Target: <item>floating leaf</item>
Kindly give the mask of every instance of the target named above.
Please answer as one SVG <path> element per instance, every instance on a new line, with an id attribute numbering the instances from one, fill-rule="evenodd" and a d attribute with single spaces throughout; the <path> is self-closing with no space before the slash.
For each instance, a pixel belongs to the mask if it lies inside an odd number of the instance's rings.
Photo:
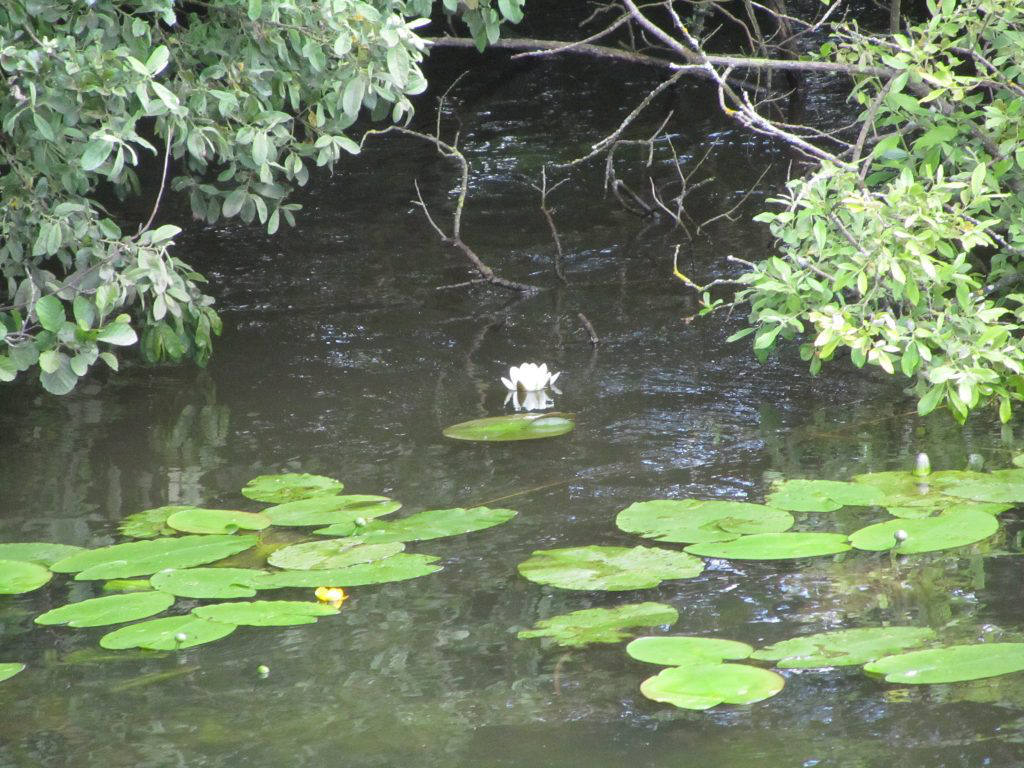
<path id="1" fill-rule="evenodd" d="M 802 512 L 823 512 L 834 511 L 846 506 L 877 506 L 885 503 L 885 493 L 880 489 L 869 484 L 824 480 L 793 479 L 779 483 L 773 492 L 766 497 L 766 504 L 781 509 Z"/>
<path id="2" fill-rule="evenodd" d="M 353 565 L 381 560 L 402 551 L 405 545 L 399 542 L 376 544 L 365 544 L 355 539 L 331 539 L 333 540 L 309 542 L 290 546 L 277 550 L 269 556 L 268 560 L 270 564 L 280 568 L 298 570 L 318 570 L 343 568 Z"/>
<path id="3" fill-rule="evenodd" d="M 293 587 L 314 588 L 320 586 L 350 587 L 401 581 L 420 577 L 441 570 L 441 566 L 435 564 L 438 558 L 432 555 L 398 553 L 374 562 L 363 563 L 343 568 L 303 571 L 299 570 L 265 573 L 254 579 L 253 584 L 258 590 Z"/>
<path id="4" fill-rule="evenodd" d="M 315 602 L 289 601 L 253 601 L 220 603 L 193 608 L 193 614 L 207 620 L 230 624 L 256 626 L 283 626 L 315 623 L 318 617 L 337 613 L 338 609 L 327 604 Z"/>
<path id="5" fill-rule="evenodd" d="M 169 569 L 157 572 L 149 579 L 152 587 L 163 592 L 182 597 L 223 599 L 254 596 L 256 592 L 253 582 L 264 572 L 253 569 L 227 568 L 201 568 Z"/>
<path id="6" fill-rule="evenodd" d="M 987 643 L 972 645 L 960 645 L 917 651 L 885 657 L 864 665 L 867 674 L 883 676 L 887 682 L 907 684 L 932 684 L 957 682 L 991 677 L 1024 670 L 1024 643 Z"/>
<path id="7" fill-rule="evenodd" d="M 746 664 L 699 664 L 683 667 L 671 667 L 644 681 L 641 686 L 642 694 L 652 700 L 671 704 L 683 709 L 704 710 L 720 704 L 749 704 L 772 697 L 782 690 L 786 680 L 774 672 Z"/>
<path id="8" fill-rule="evenodd" d="M 115 595 L 89 599 L 55 608 L 37 617 L 35 623 L 43 625 L 65 625 L 73 627 L 94 627 L 127 622 L 148 617 L 168 609 L 174 602 L 174 596 L 165 593 L 149 591 L 145 592 Z"/>
<path id="9" fill-rule="evenodd" d="M 846 536 L 841 534 L 809 532 L 785 532 L 749 535 L 727 542 L 695 544 L 685 548 L 686 552 L 711 558 L 768 560 L 799 558 L 832 555 L 851 549 Z"/>
<path id="10" fill-rule="evenodd" d="M 35 563 L 18 560 L 0 560 L 0 594 L 19 594 L 35 590 L 48 582 L 52 577 L 51 572 L 44 567 Z"/>
<path id="11" fill-rule="evenodd" d="M 762 505 L 734 501 L 683 499 L 679 500 L 654 500 L 634 503 L 618 514 L 616 524 L 621 530 L 661 541 L 690 543 L 728 541 L 738 538 L 742 535 L 785 531 L 793 525 L 794 519 L 788 512 Z"/>
<path id="12" fill-rule="evenodd" d="M 744 659 L 750 656 L 753 651 L 752 646 L 738 641 L 712 638 L 671 636 L 664 637 L 653 636 L 638 638 L 625 647 L 627 654 L 637 660 L 649 663 L 670 666 L 681 666 L 715 664 L 728 660 Z"/>
<path id="13" fill-rule="evenodd" d="M 632 634 L 628 629 L 636 627 L 646 627 L 674 624 L 678 619 L 678 612 L 672 606 L 653 602 L 647 602 L 610 608 L 598 608 L 581 610 L 539 621 L 533 629 L 518 632 L 518 638 L 550 637 L 559 645 L 570 647 L 580 647 L 593 643 L 616 643 Z"/>
<path id="14" fill-rule="evenodd" d="M 993 535 L 999 528 L 998 519 L 991 514 L 975 510 L 966 510 L 957 512 L 946 512 L 934 517 L 915 519 L 898 519 L 872 525 L 854 532 L 850 537 L 851 544 L 860 550 L 879 551 L 893 549 L 900 554 L 909 554 L 942 550 L 969 545 Z M 897 542 L 896 531 L 904 531 L 908 536 L 901 542 Z"/>
<path id="15" fill-rule="evenodd" d="M 175 530 L 165 523 L 172 514 L 193 508 L 189 506 L 175 505 L 170 505 L 143 511 L 129 515 L 123 519 L 119 525 L 119 530 L 123 535 L 133 538 L 142 539 L 176 534 Z"/>
<path id="16" fill-rule="evenodd" d="M 703 571 L 704 565 L 700 559 L 684 553 L 664 549 L 639 546 L 631 548 L 600 546 L 583 547 L 534 551 L 529 559 L 519 564 L 518 569 L 521 575 L 530 581 L 564 589 L 620 591 L 658 586 L 663 580 L 695 577 Z"/>
<path id="17" fill-rule="evenodd" d="M 460 508 L 428 510 L 394 521 L 373 521 L 357 529 L 356 539 L 368 543 L 402 542 L 428 540 L 478 531 L 504 523 L 516 516 L 517 512 L 510 509 L 491 509 L 484 506 L 466 509 Z M 334 535 L 342 532 L 344 527 L 332 526 L 315 532 L 322 535 Z"/>
<path id="18" fill-rule="evenodd" d="M 945 471 L 933 473 L 927 476 L 918 476 L 906 471 L 893 471 L 857 475 L 852 478 L 854 483 L 870 485 L 880 490 L 886 495 L 882 507 L 903 509 L 914 508 L 924 509 L 930 512 L 940 511 L 957 501 L 938 488 L 937 482 L 969 479 L 982 473 L 951 471 Z"/>
<path id="19" fill-rule="evenodd" d="M 928 628 L 894 626 L 890 627 L 861 628 L 820 633 L 779 642 L 756 651 L 752 654 L 753 659 L 776 661 L 779 668 L 810 668 L 858 665 L 904 649 L 921 645 L 933 639 L 936 633 Z"/>
<path id="20" fill-rule="evenodd" d="M 189 508 L 171 514 L 165 521 L 168 526 L 181 532 L 199 534 L 231 534 L 239 530 L 249 530 L 258 531 L 268 527 L 272 522 L 265 514 L 227 510 L 196 508 Z"/>
<path id="21" fill-rule="evenodd" d="M 152 650 L 175 650 L 187 648 L 217 640 L 233 632 L 237 625 L 207 620 L 194 615 L 189 615 L 167 617 L 146 621 L 124 627 L 104 635 L 100 640 L 100 645 L 104 648 L 113 650 L 133 648 L 140 648 Z"/>
<path id="22" fill-rule="evenodd" d="M 47 566 L 74 553 L 84 551 L 84 547 L 46 542 L 27 542 L 23 543 L 6 543 L 0 544 L 0 560 L 14 560 L 35 563 L 40 565 Z"/>
<path id="23" fill-rule="evenodd" d="M 102 587 L 103 591 L 116 592 L 138 592 L 151 591 L 152 587 L 148 579 L 113 579 L 105 582 Z"/>
<path id="24" fill-rule="evenodd" d="M 978 511 L 992 515 L 996 515 L 1013 508 L 1013 504 L 1003 503 L 980 502 L 960 499 L 953 497 L 948 497 L 950 502 L 939 508 L 943 513 L 965 511 Z M 929 517 L 937 512 L 935 507 L 887 507 L 887 512 L 895 517 L 906 519 Z"/>
<path id="25" fill-rule="evenodd" d="M 450 438 L 461 440 L 499 442 L 527 440 L 554 437 L 573 431 L 575 424 L 574 415 L 564 413 L 550 412 L 541 414 L 527 413 L 477 419 L 449 426 L 443 430 L 443 434 Z"/>
<path id="26" fill-rule="evenodd" d="M 1018 469 L 996 471 L 991 473 L 939 473 L 938 477 L 929 478 L 930 482 L 948 495 L 980 502 L 1001 503 L 1024 503 L 1024 470 Z M 961 479 L 960 474 L 967 476 Z"/>
<path id="27" fill-rule="evenodd" d="M 309 474 L 287 473 L 276 475 L 263 475 L 252 479 L 241 491 L 242 495 L 254 500 L 277 504 L 320 496 L 339 494 L 344 484 L 331 478 Z"/>
<path id="28" fill-rule="evenodd" d="M 152 574 L 165 568 L 182 568 L 214 562 L 250 548 L 258 542 L 258 537 L 251 535 L 238 536 L 234 535 L 210 536 L 194 535 L 176 538 L 166 538 L 125 543 L 82 552 L 54 563 L 52 569 L 57 572 L 78 572 L 76 580 L 125 578 Z"/>
<path id="29" fill-rule="evenodd" d="M 357 527 L 355 522 L 358 518 L 371 519 L 389 514 L 401 508 L 401 503 L 385 497 L 368 495 L 345 495 L 343 496 L 322 496 L 290 502 L 268 508 L 262 511 L 275 525 L 284 526 L 349 526 L 341 535 L 350 535 Z"/>
<path id="30" fill-rule="evenodd" d="M 0 683 L 12 677 L 25 669 L 26 665 L 22 663 L 0 663 Z"/>

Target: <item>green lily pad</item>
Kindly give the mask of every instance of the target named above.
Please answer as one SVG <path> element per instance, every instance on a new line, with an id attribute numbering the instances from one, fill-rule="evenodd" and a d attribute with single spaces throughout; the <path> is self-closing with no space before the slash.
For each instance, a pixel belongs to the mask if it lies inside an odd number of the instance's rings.
<path id="1" fill-rule="evenodd" d="M 550 637 L 559 645 L 569 647 L 580 647 L 595 643 L 615 643 L 631 635 L 630 628 L 675 624 L 678 619 L 678 612 L 672 606 L 653 602 L 646 602 L 610 608 L 598 608 L 581 610 L 539 621 L 533 629 L 520 631 L 517 636 L 523 638 Z"/>
<path id="2" fill-rule="evenodd" d="M 948 497 L 950 502 L 941 507 L 942 513 L 966 511 L 978 511 L 993 515 L 998 515 L 1005 511 L 1012 509 L 1014 505 L 1009 503 L 997 503 L 973 501 Z M 936 508 L 930 507 L 887 507 L 886 510 L 889 514 L 902 519 L 909 519 L 929 517 L 936 513 Z"/>
<path id="3" fill-rule="evenodd" d="M 348 535 L 358 527 L 355 521 L 360 518 L 371 519 L 389 514 L 401 508 L 401 503 L 383 496 L 363 495 L 346 495 L 342 496 L 322 496 L 290 502 L 267 508 L 262 512 L 277 526 L 318 526 L 347 525 L 348 529 L 340 535 Z"/>
<path id="4" fill-rule="evenodd" d="M 0 560 L 11 560 L 29 562 L 48 567 L 55 562 L 77 552 L 85 551 L 83 547 L 45 542 L 26 542 L 22 543 L 6 543 L 0 544 Z"/>
<path id="5" fill-rule="evenodd" d="M 57 572 L 66 573 L 77 572 L 76 580 L 129 578 L 134 576 L 149 575 L 165 568 L 183 568 L 217 561 L 250 548 L 258 543 L 258 537 L 251 535 L 193 535 L 184 537 L 137 541 L 84 551 L 63 559 L 53 564 L 52 569 Z"/>
<path id="6" fill-rule="evenodd" d="M 1024 643 L 986 643 L 973 645 L 960 645 L 917 651 L 885 657 L 864 665 L 864 670 L 871 675 L 883 676 L 887 682 L 906 684 L 932 684 L 957 682 L 992 677 L 1024 670 Z"/>
<path id="7" fill-rule="evenodd" d="M 229 510 L 194 508 L 190 508 L 173 513 L 167 518 L 166 524 L 177 531 L 196 534 L 232 534 L 239 530 L 259 531 L 269 526 L 271 522 L 270 518 L 263 514 Z"/>
<path id="8" fill-rule="evenodd" d="M 25 669 L 26 665 L 22 663 L 11 663 L 0 663 L 0 683 L 12 677 Z"/>
<path id="9" fill-rule="evenodd" d="M 228 568 L 200 568 L 170 569 L 157 572 L 149 579 L 153 588 L 176 596 L 193 598 L 222 599 L 256 596 L 256 589 L 252 583 L 264 572 L 253 569 Z"/>
<path id="10" fill-rule="evenodd" d="M 504 523 L 516 516 L 517 512 L 510 509 L 491 509 L 484 506 L 466 509 L 460 508 L 428 510 L 394 521 L 372 521 L 359 528 L 355 538 L 366 543 L 402 542 L 428 540 L 478 531 Z M 337 525 L 315 531 L 322 535 L 333 535 L 342 532 Z"/>
<path id="11" fill-rule="evenodd" d="M 252 601 L 219 603 L 195 608 L 193 614 L 204 619 L 229 624 L 255 626 L 283 626 L 315 623 L 318 617 L 337 613 L 339 609 L 323 603 L 295 601 Z"/>
<path id="12" fill-rule="evenodd" d="M 638 533 L 645 537 L 661 541 L 691 543 L 729 541 L 738 538 L 742 535 L 785 531 L 793 525 L 794 519 L 788 512 L 763 505 L 721 500 L 682 499 L 678 500 L 654 500 L 635 503 L 618 513 L 615 524 L 626 533 Z"/>
<path id="13" fill-rule="evenodd" d="M 886 494 L 882 490 L 867 483 L 859 483 L 824 480 L 792 479 L 779 483 L 773 492 L 766 497 L 766 505 L 791 511 L 806 512 L 823 512 L 834 511 L 846 506 L 878 506 L 884 503 Z"/>
<path id="14" fill-rule="evenodd" d="M 668 666 L 680 666 L 718 664 L 726 660 L 737 660 L 749 657 L 753 651 L 753 647 L 745 643 L 723 639 L 696 637 L 668 636 L 652 636 L 638 638 L 627 645 L 626 650 L 627 654 L 637 660 L 649 663 Z"/>
<path id="15" fill-rule="evenodd" d="M 293 588 L 313 588 L 321 586 L 351 587 L 402 581 L 424 576 L 441 570 L 441 566 L 435 564 L 438 558 L 432 555 L 399 553 L 374 562 L 362 563 L 343 568 L 335 568 L 323 570 L 295 570 L 260 574 L 252 583 L 258 589 Z"/>
<path id="16" fill-rule="evenodd" d="M 934 517 L 915 519 L 896 519 L 868 526 L 852 533 L 849 540 L 853 546 L 860 550 L 879 551 L 892 549 L 901 554 L 909 554 L 942 550 L 965 546 L 990 537 L 999 529 L 998 519 L 990 514 L 975 510 L 946 512 Z M 908 535 L 904 541 L 897 543 L 896 534 L 902 530 Z"/>
<path id="17" fill-rule="evenodd" d="M 102 590 L 108 592 L 147 592 L 153 589 L 148 579 L 113 579 L 105 582 L 102 586 Z"/>
<path id="18" fill-rule="evenodd" d="M 445 428 L 442 433 L 449 438 L 461 440 L 498 442 L 526 440 L 553 437 L 568 433 L 575 428 L 575 418 L 573 414 L 550 412 L 541 414 L 524 413 L 478 419 L 460 423 Z"/>
<path id="19" fill-rule="evenodd" d="M 191 509 L 192 506 L 170 505 L 146 510 L 129 515 L 122 519 L 119 525 L 119 530 L 122 534 L 131 538 L 142 539 L 173 535 L 177 532 L 166 524 L 167 519 L 175 513 Z"/>
<path id="20" fill-rule="evenodd" d="M 262 475 L 250 480 L 241 492 L 243 496 L 254 500 L 277 504 L 326 495 L 337 495 L 344 487 L 340 481 L 324 476 L 301 473 L 285 473 L 276 475 Z"/>
<path id="21" fill-rule="evenodd" d="M 18 560 L 0 560 L 0 594 L 19 594 L 35 590 L 47 583 L 52 577 L 52 573 L 46 568 L 35 563 Z"/>
<path id="22" fill-rule="evenodd" d="M 1024 469 L 1009 469 L 987 473 L 940 473 L 939 477 L 929 478 L 930 482 L 947 495 L 980 502 L 1020 504 L 1024 502 Z M 958 475 L 965 475 L 961 479 Z"/>
<path id="23" fill-rule="evenodd" d="M 924 644 L 935 637 L 935 632 L 928 628 L 894 626 L 890 627 L 862 628 L 821 633 L 779 642 L 753 652 L 752 659 L 775 661 L 780 668 L 812 668 L 859 665 L 898 651 Z"/>
<path id="24" fill-rule="evenodd" d="M 135 648 L 170 651 L 187 648 L 215 641 L 235 631 L 236 625 L 207 620 L 194 615 L 189 614 L 150 620 L 120 628 L 103 636 L 100 640 L 100 645 L 104 648 L 112 650 Z"/>
<path id="25" fill-rule="evenodd" d="M 782 690 L 786 681 L 775 672 L 743 664 L 710 663 L 679 667 L 671 667 L 644 681 L 641 686 L 642 694 L 652 700 L 671 704 L 683 709 L 705 710 L 720 704 L 749 704 L 772 697 Z"/>
<path id="26" fill-rule="evenodd" d="M 986 477 L 981 473 L 962 471 L 947 471 L 937 472 L 922 477 L 906 471 L 893 471 L 857 475 L 852 478 L 853 483 L 864 484 L 877 488 L 885 494 L 884 507 L 904 510 L 916 508 L 936 512 L 941 511 L 958 501 L 949 496 L 939 487 L 939 483 L 963 481 L 975 476 Z"/>
<path id="27" fill-rule="evenodd" d="M 529 559 L 519 564 L 518 569 L 523 577 L 533 582 L 565 589 L 618 591 L 656 587 L 664 580 L 692 578 L 700 574 L 704 567 L 703 561 L 685 553 L 658 548 L 638 546 L 633 548 L 600 546 L 583 547 L 534 551 Z"/>
<path id="28" fill-rule="evenodd" d="M 294 570 L 318 570 L 343 568 L 353 565 L 378 561 L 396 554 L 404 550 L 404 544 L 397 542 L 377 544 L 364 544 L 356 539 L 332 539 L 325 541 L 307 542 L 286 547 L 273 552 L 268 559 L 269 564 L 280 568 Z"/>
<path id="29" fill-rule="evenodd" d="M 787 559 L 831 555 L 846 551 L 851 548 L 845 535 L 832 533 L 802 532 L 784 532 L 751 535 L 727 542 L 715 542 L 690 545 L 684 549 L 691 554 L 714 558 L 766 560 Z"/>
<path id="30" fill-rule="evenodd" d="M 102 626 L 133 621 L 151 616 L 167 609 L 174 603 L 174 596 L 160 592 L 145 592 L 122 594 L 89 599 L 55 608 L 37 617 L 35 623 L 43 625 L 66 625 L 72 627 L 87 627 Z"/>

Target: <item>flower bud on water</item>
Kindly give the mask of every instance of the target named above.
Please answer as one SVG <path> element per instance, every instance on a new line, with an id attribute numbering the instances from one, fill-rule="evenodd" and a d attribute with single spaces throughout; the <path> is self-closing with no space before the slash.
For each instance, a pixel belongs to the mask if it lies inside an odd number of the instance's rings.
<path id="1" fill-rule="evenodd" d="M 908 534 L 905 530 L 899 529 L 894 532 L 894 538 L 897 545 L 901 544 L 908 539 Z"/>
<path id="2" fill-rule="evenodd" d="M 913 475 L 920 477 L 927 476 L 931 471 L 930 460 L 927 453 L 921 452 L 917 454 Z"/>
<path id="3" fill-rule="evenodd" d="M 363 517 L 357 517 L 354 521 L 355 525 L 361 527 L 367 525 L 367 520 Z"/>
<path id="4" fill-rule="evenodd" d="M 183 632 L 177 632 L 174 637 L 175 641 L 179 644 L 185 642 L 188 638 L 187 634 Z"/>
<path id="5" fill-rule="evenodd" d="M 269 676 L 270 671 L 268 666 L 260 664 L 257 668 L 257 673 L 261 678 L 265 678 Z"/>

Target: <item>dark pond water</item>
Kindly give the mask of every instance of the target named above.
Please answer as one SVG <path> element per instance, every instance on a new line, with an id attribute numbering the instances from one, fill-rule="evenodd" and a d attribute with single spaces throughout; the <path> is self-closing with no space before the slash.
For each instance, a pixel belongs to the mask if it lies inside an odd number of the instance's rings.
<path id="1" fill-rule="evenodd" d="M 183 652 L 146 657 L 98 652 L 100 630 L 34 629 L 32 618 L 50 607 L 96 594 L 94 585 L 61 578 L 37 593 L 0 599 L 1 658 L 29 662 L 29 669 L 0 687 L 0 766 L 474 766 L 967 766 L 1019 764 L 1024 733 L 1024 676 L 916 689 L 879 684 L 854 671 L 788 672 L 785 691 L 762 704 L 692 713 L 649 702 L 637 690 L 652 668 L 627 659 L 621 645 L 566 652 L 514 634 L 560 612 L 648 599 L 672 603 L 682 616 L 673 631 L 764 643 L 827 629 L 897 623 L 935 627 L 946 639 L 1021 638 L 1020 559 L 963 554 L 917 558 L 895 569 L 888 556 L 856 554 L 838 561 L 714 564 L 701 577 L 635 593 L 576 593 L 543 588 L 518 578 L 515 566 L 537 548 L 637 542 L 613 526 L 615 513 L 635 500 L 684 496 L 760 500 L 773 477 L 846 477 L 859 472 L 908 467 L 916 451 L 927 450 L 937 468 L 962 468 L 971 452 L 1006 467 L 1015 438 L 982 417 L 962 430 L 941 414 L 921 421 L 897 383 L 841 368 L 811 380 L 794 353 L 758 365 L 746 344 L 724 344 L 742 318 L 691 319 L 694 298 L 671 275 L 671 248 L 683 242 L 682 268 L 700 281 L 730 273 L 726 255 L 760 259 L 771 244 L 749 220 L 757 201 L 687 240 L 666 226 L 640 222 L 601 195 L 599 169 L 554 194 L 568 286 L 553 276 L 553 246 L 534 191 L 516 179 L 548 157 L 573 157 L 619 122 L 635 92 L 654 83 L 648 71 L 601 73 L 589 64 L 504 65 L 459 85 L 453 100 L 474 174 L 464 233 L 477 252 L 508 277 L 547 287 L 527 301 L 492 291 L 435 290 L 468 277 L 464 261 L 441 246 L 410 201 L 416 177 L 439 218 L 455 181 L 450 167 L 414 140 L 379 145 L 305 192 L 299 227 L 274 239 L 239 224 L 190 231 L 182 249 L 211 279 L 227 328 L 209 368 L 137 366 L 57 399 L 24 385 L 5 389 L 0 404 L 0 540 L 49 540 L 93 546 L 114 542 L 122 516 L 174 502 L 259 510 L 238 491 L 252 475 L 283 471 L 317 472 L 341 478 L 350 492 L 392 495 L 411 510 L 499 502 L 521 513 L 507 526 L 409 548 L 442 556 L 443 572 L 411 582 L 354 589 L 340 616 L 297 628 L 241 629 L 221 642 Z M 710 181 L 689 207 L 698 222 L 737 201 L 771 162 L 760 196 L 784 176 L 789 158 L 722 122 L 702 88 L 688 85 L 636 131 L 645 136 L 674 108 L 669 130 L 682 157 L 698 158 L 716 142 L 705 165 Z M 526 359 L 563 371 L 556 407 L 579 415 L 574 434 L 536 443 L 478 445 L 442 438 L 446 424 L 507 411 L 499 376 Z M 849 531 L 869 521 L 867 514 L 800 524 Z M 466 59 L 439 56 L 437 78 L 460 71 Z M 586 313 L 602 340 L 591 348 L 576 313 Z M 1013 511 L 1003 516 L 1009 543 L 1020 526 Z"/>

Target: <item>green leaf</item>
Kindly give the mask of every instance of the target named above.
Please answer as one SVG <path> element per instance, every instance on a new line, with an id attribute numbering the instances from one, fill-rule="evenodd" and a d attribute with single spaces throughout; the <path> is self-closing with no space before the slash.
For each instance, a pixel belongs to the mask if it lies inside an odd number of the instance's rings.
<path id="1" fill-rule="evenodd" d="M 833 555 L 851 549 L 846 536 L 834 533 L 804 532 L 786 532 L 749 535 L 733 541 L 696 544 L 686 547 L 685 551 L 693 554 L 712 558 L 766 560 L 787 559 Z"/>
<path id="2" fill-rule="evenodd" d="M 864 666 L 864 671 L 871 675 L 883 676 L 886 682 L 905 684 L 930 684 L 958 682 L 986 678 L 1024 670 L 1024 643 L 986 643 L 973 645 L 957 645 L 883 657 Z"/>
<path id="3" fill-rule="evenodd" d="M 53 295 L 48 295 L 42 297 L 36 301 L 34 309 L 40 325 L 46 330 L 55 333 L 59 331 L 66 320 L 65 312 L 63 304 L 57 296 Z"/>
<path id="4" fill-rule="evenodd" d="M 776 673 L 748 665 L 747 664 L 696 664 L 684 667 L 671 667 L 641 683 L 641 693 L 647 698 L 686 709 L 703 710 L 725 703 L 732 704 L 749 704 L 769 698 L 781 692 L 786 680 Z"/>
<path id="5" fill-rule="evenodd" d="M 378 544 L 364 544 L 356 539 L 330 539 L 332 540 L 302 543 L 282 548 L 272 553 L 267 559 L 270 564 L 283 569 L 302 570 L 318 570 L 343 568 L 361 563 L 374 562 L 391 556 L 404 550 L 404 544 L 397 542 Z"/>
<path id="6" fill-rule="evenodd" d="M 236 625 L 207 620 L 194 615 L 190 615 L 168 617 L 146 621 L 124 627 L 107 634 L 100 639 L 101 647 L 114 650 L 133 648 L 173 651 L 215 641 L 233 632 Z"/>
<path id="7" fill-rule="evenodd" d="M 893 550 L 902 554 L 910 554 L 943 550 L 965 546 L 990 537 L 1000 529 L 998 519 L 992 514 L 974 509 L 954 512 L 945 512 L 935 517 L 891 520 L 862 528 L 850 535 L 850 543 L 858 549 L 873 551 Z"/>
<path id="8" fill-rule="evenodd" d="M 128 346 L 136 343 L 138 339 L 136 332 L 128 323 L 122 322 L 114 322 L 101 329 L 98 333 L 97 338 L 99 340 L 115 346 Z"/>
<path id="9" fill-rule="evenodd" d="M 251 513 L 231 510 L 209 509 L 192 507 L 172 513 L 166 520 L 166 525 L 181 532 L 200 534 L 232 534 L 239 530 L 248 530 L 259 531 L 269 526 L 271 522 L 267 516 L 259 513 Z"/>
<path id="10" fill-rule="evenodd" d="M 63 544 L 44 542 L 26 542 L 22 543 L 0 543 L 0 560 L 14 560 L 34 563 L 48 567 L 55 562 L 76 553 L 86 551 L 81 547 Z"/>
<path id="11" fill-rule="evenodd" d="M 166 610 L 174 603 L 174 596 L 165 593 L 149 591 L 109 596 L 89 599 L 55 608 L 37 617 L 35 623 L 43 625 L 65 625 L 73 627 L 94 627 L 127 622 L 148 617 Z"/>
<path id="12" fill-rule="evenodd" d="M 262 0 L 248 0 L 247 9 L 247 15 L 250 20 L 254 21 L 260 18 L 262 11 Z"/>
<path id="13" fill-rule="evenodd" d="M 687 666 L 697 664 L 705 664 L 720 663 L 726 660 L 738 660 L 748 658 L 754 650 L 750 645 L 737 641 L 712 638 L 676 636 L 651 636 L 636 639 L 627 645 L 626 651 L 629 656 L 639 661 L 666 666 Z"/>
<path id="14" fill-rule="evenodd" d="M 318 617 L 336 614 L 338 609 L 326 604 L 314 602 L 286 601 L 253 601 L 249 602 L 238 602 L 220 603 L 194 608 L 193 614 L 204 619 L 229 624 L 255 626 L 283 626 L 315 623 Z"/>
<path id="15" fill-rule="evenodd" d="M 228 568 L 210 568 L 199 567 L 184 569 L 168 569 L 157 572 L 148 580 L 154 589 L 181 597 L 224 599 L 255 596 L 256 592 L 253 582 L 265 572 L 252 569 Z"/>
<path id="16" fill-rule="evenodd" d="M 674 624 L 678 619 L 678 612 L 672 606 L 653 602 L 622 605 L 615 608 L 597 608 L 581 610 L 539 621 L 533 629 L 520 631 L 517 636 L 523 638 L 550 637 L 559 645 L 569 647 L 581 647 L 594 643 L 615 643 L 631 635 L 630 628 Z"/>
<path id="17" fill-rule="evenodd" d="M 191 506 L 169 505 L 132 514 L 122 519 L 118 529 L 125 536 L 140 539 L 172 535 L 176 532 L 166 524 L 167 518 L 176 512 L 191 509 Z"/>
<path id="18" fill-rule="evenodd" d="M 753 652 L 752 658 L 777 662 L 777 667 L 798 669 L 860 665 L 900 650 L 921 645 L 934 639 L 936 633 L 930 628 L 891 626 L 890 627 L 860 628 L 821 633 L 782 641 Z"/>
<path id="19" fill-rule="evenodd" d="M 80 166 L 85 172 L 93 171 L 100 167 L 106 161 L 113 149 L 113 143 L 104 139 L 94 139 L 87 144 L 80 161 Z"/>
<path id="20" fill-rule="evenodd" d="M 97 316 L 95 305 L 88 299 L 81 295 L 77 295 L 73 301 L 73 313 L 77 324 L 81 330 L 87 330 L 91 329 L 96 320 Z"/>
<path id="21" fill-rule="evenodd" d="M 355 119 L 358 115 L 364 98 L 366 84 L 362 76 L 357 74 L 348 81 L 343 89 L 342 98 L 342 108 L 346 116 L 351 119 Z"/>
<path id="22" fill-rule="evenodd" d="M 821 512 L 834 511 L 846 506 L 878 506 L 884 503 L 885 495 L 882 491 L 867 484 L 826 480 L 791 479 L 779 483 L 773 492 L 766 497 L 766 504 L 781 509 L 802 512 Z"/>
<path id="23" fill-rule="evenodd" d="M 559 436 L 572 431 L 575 426 L 574 416 L 570 414 L 551 412 L 542 414 L 517 414 L 479 419 L 455 424 L 444 429 L 443 434 L 450 438 L 461 440 L 498 442 L 537 439 Z"/>
<path id="24" fill-rule="evenodd" d="M 170 56 L 168 48 L 163 44 L 154 49 L 145 63 L 145 67 L 150 75 L 157 75 L 166 67 Z"/>
<path id="25" fill-rule="evenodd" d="M 382 496 L 364 495 L 341 495 L 337 496 L 317 496 L 307 499 L 301 499 L 267 508 L 262 512 L 277 526 L 318 526 L 322 525 L 346 527 L 340 535 L 350 535 L 357 527 L 355 520 L 360 519 L 367 520 L 393 513 L 402 507 L 401 503 Z"/>
<path id="26" fill-rule="evenodd" d="M 700 559 L 684 553 L 664 549 L 639 546 L 631 548 L 602 546 L 582 547 L 534 551 L 529 559 L 519 564 L 518 569 L 521 575 L 532 582 L 564 589 L 620 591 L 655 587 L 665 580 L 697 577 L 705 566 Z"/>
<path id="27" fill-rule="evenodd" d="M 679 500 L 654 500 L 634 503 L 620 512 L 616 518 L 616 526 L 627 533 L 638 533 L 645 537 L 661 541 L 691 543 L 733 540 L 744 534 L 784 532 L 793 525 L 795 519 L 787 512 L 762 505 L 720 500 L 683 499 Z"/>
<path id="28" fill-rule="evenodd" d="M 355 539 L 367 543 L 403 542 L 429 540 L 483 530 L 507 522 L 517 515 L 516 511 L 508 509 L 492 509 L 484 507 L 475 507 L 468 509 L 462 508 L 427 510 L 396 521 L 372 521 L 356 529 Z M 316 530 L 317 535 L 347 535 L 350 529 L 347 524 Z"/>
<path id="29" fill-rule="evenodd" d="M 307 474 L 286 473 L 277 475 L 262 475 L 252 479 L 241 492 L 243 496 L 255 500 L 277 504 L 321 496 L 336 495 L 344 488 L 342 483 L 329 477 Z"/>
<path id="30" fill-rule="evenodd" d="M 46 584 L 52 577 L 51 572 L 44 567 L 35 563 L 16 560 L 0 560 L 0 594 L 19 594 L 32 591 Z"/>
<path id="31" fill-rule="evenodd" d="M 132 542 L 90 550 L 70 556 L 53 564 L 52 571 L 64 573 L 77 573 L 76 580 L 127 578 L 152 574 L 165 568 L 183 568 L 217 561 L 255 546 L 259 540 L 257 536 L 251 535 L 201 536 L 195 535 L 176 538 L 165 538 Z"/>
<path id="32" fill-rule="evenodd" d="M 254 578 L 253 585 L 258 589 L 294 588 L 326 586 L 349 587 L 403 581 L 427 575 L 441 570 L 441 566 L 435 564 L 438 558 L 432 555 L 410 554 L 402 552 L 373 562 L 356 564 L 348 567 L 334 569 L 264 573 Z"/>
<path id="33" fill-rule="evenodd" d="M 26 665 L 22 663 L 0 663 L 0 683 L 12 677 L 25 669 Z"/>

